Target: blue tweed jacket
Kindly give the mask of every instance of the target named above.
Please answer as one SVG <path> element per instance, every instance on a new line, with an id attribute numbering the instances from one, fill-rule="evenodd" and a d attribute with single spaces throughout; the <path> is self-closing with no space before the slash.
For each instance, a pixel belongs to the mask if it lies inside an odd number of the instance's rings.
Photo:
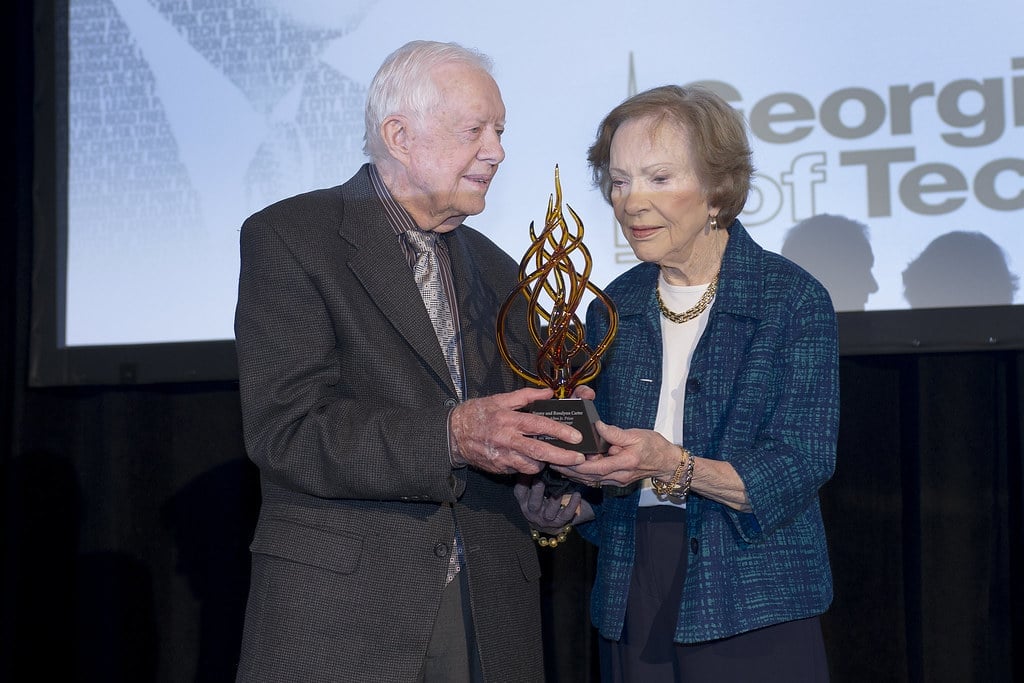
<path id="1" fill-rule="evenodd" d="M 717 294 L 706 329 L 694 352 L 685 388 L 684 445 L 698 456 L 730 462 L 745 484 L 753 512 L 741 513 L 694 494 L 688 500 L 689 561 L 675 635 L 676 642 L 694 644 L 824 612 L 832 600 L 832 582 L 817 491 L 833 474 L 839 415 L 838 366 L 836 319 L 828 293 L 820 283 L 783 257 L 760 248 L 737 220 L 729 228 L 730 238 L 723 260 Z M 659 395 L 662 353 L 659 312 L 655 297 L 658 265 L 644 262 L 614 280 L 606 289 L 620 312 L 619 330 L 595 384 L 597 407 L 603 421 L 626 428 L 653 428 Z M 639 492 L 606 487 L 596 506 L 597 521 L 580 526 L 581 534 L 600 545 L 596 583 L 592 595 L 592 619 L 602 635 L 616 641 L 621 634 L 635 553 L 635 522 Z M 586 320 L 590 341 L 603 338 L 608 324 L 602 307 L 592 304 Z"/>

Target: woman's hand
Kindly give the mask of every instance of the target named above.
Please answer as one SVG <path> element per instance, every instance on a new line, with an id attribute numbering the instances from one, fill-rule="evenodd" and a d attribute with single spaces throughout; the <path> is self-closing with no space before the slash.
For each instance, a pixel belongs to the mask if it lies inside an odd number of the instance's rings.
<path id="1" fill-rule="evenodd" d="M 655 431 L 640 429 L 623 429 L 599 422 L 596 426 L 599 434 L 611 445 L 605 455 L 589 456 L 586 462 L 573 466 L 551 466 L 555 471 L 572 480 L 592 486 L 608 485 L 621 486 L 649 477 L 668 480 L 678 467 L 681 459 L 680 449 Z"/>
<path id="2" fill-rule="evenodd" d="M 520 477 L 514 488 L 514 493 L 522 511 L 532 528 L 540 532 L 555 535 L 568 524 L 588 521 L 594 517 L 589 504 L 582 500 L 579 492 L 553 497 L 546 496 L 546 486 L 540 477 Z"/>
<path id="3" fill-rule="evenodd" d="M 573 390 L 572 398 L 589 400 L 593 400 L 596 396 L 595 391 L 590 387 L 586 385 L 579 385 Z"/>
<path id="4" fill-rule="evenodd" d="M 551 468 L 569 479 L 592 486 L 608 485 L 623 486 L 648 477 L 655 477 L 662 481 L 669 481 L 679 466 L 682 458 L 680 448 L 652 430 L 624 429 L 597 422 L 598 431 L 610 445 L 607 455 L 588 456 L 587 462 L 577 465 Z M 751 504 L 744 484 L 732 464 L 727 461 L 695 457 L 690 491 L 741 512 L 752 512 Z"/>

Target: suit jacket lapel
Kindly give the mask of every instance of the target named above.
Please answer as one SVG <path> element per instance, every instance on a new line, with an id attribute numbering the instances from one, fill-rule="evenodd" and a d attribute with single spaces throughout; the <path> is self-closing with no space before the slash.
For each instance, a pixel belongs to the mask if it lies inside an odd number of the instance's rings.
<path id="1" fill-rule="evenodd" d="M 358 248 L 346 265 L 363 286 L 380 312 L 409 344 L 412 349 L 450 390 L 455 395 L 455 389 L 434 329 L 401 247 L 373 191 L 364 166 L 363 171 L 342 187 L 344 202 L 344 215 L 338 235 Z M 382 362 L 388 350 L 381 349 Z"/>

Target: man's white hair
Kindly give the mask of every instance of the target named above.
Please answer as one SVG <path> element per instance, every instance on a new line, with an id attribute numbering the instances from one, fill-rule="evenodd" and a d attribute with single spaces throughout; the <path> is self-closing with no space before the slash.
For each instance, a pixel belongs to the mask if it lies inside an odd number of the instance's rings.
<path id="1" fill-rule="evenodd" d="M 373 162 L 380 162 L 388 154 L 381 135 L 381 124 L 390 115 L 401 114 L 420 121 L 440 104 L 440 92 L 430 73 L 439 66 L 450 64 L 463 64 L 491 74 L 493 67 L 492 60 L 481 52 L 457 44 L 428 41 L 412 41 L 397 49 L 388 56 L 378 70 L 369 87 L 365 112 L 364 152 Z"/>

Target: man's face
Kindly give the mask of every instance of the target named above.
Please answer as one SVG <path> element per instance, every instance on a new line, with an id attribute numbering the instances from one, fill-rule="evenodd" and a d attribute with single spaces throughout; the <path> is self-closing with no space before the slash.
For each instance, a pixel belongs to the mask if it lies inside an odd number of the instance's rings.
<path id="1" fill-rule="evenodd" d="M 409 152 L 404 163 L 408 181 L 403 204 L 421 228 L 445 233 L 460 225 L 467 216 L 478 214 L 484 209 L 486 193 L 501 161 L 505 155 L 500 139 L 505 126 L 505 109 L 498 87 L 490 75 L 480 69 L 453 63 L 439 68 L 432 75 L 441 95 L 440 103 L 435 110 L 426 114 L 421 121 L 410 121 Z"/>

